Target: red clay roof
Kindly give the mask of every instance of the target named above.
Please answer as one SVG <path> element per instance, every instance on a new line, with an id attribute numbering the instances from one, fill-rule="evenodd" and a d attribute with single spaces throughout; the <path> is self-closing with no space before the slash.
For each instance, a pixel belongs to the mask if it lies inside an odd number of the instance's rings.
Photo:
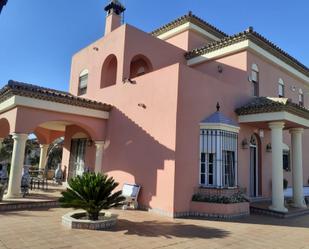
<path id="1" fill-rule="evenodd" d="M 53 89 L 41 87 L 36 85 L 10 80 L 7 85 L 4 86 L 0 91 L 0 103 L 11 97 L 15 95 L 33 98 L 34 99 L 38 99 L 47 100 L 47 101 L 60 103 L 77 106 L 93 109 L 107 111 L 109 112 L 111 110 L 112 106 L 99 102 L 79 97 L 75 96 L 70 93 Z"/>

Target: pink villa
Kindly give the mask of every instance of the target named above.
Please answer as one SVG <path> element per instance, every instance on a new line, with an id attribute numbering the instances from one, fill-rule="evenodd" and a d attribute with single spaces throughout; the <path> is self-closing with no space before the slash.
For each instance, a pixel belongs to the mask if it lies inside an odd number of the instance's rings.
<path id="1" fill-rule="evenodd" d="M 59 137 L 65 137 L 62 164 L 66 179 L 82 174 L 87 169 L 97 172 L 103 172 L 115 178 L 121 186 L 125 183 L 135 183 L 141 186 L 139 201 L 140 207 L 173 217 L 187 215 L 192 211 L 192 196 L 199 191 L 223 194 L 243 188 L 251 201 L 271 199 L 270 211 L 287 212 L 284 199 L 286 192 L 283 187 L 283 179 L 287 179 L 295 207 L 305 208 L 304 191 L 309 179 L 309 155 L 306 150 L 309 146 L 309 114 L 309 100 L 307 96 L 309 81 L 309 69 L 304 65 L 262 36 L 251 28 L 231 36 L 226 34 L 190 12 L 150 33 L 145 32 L 128 24 L 122 24 L 121 17 L 125 9 L 118 0 L 113 0 L 104 8 L 107 12 L 105 36 L 73 55 L 69 93 L 10 80 L 0 91 L 0 135 L 2 139 L 11 134 L 14 140 L 14 144 L 7 198 L 19 196 L 26 140 L 30 133 L 35 133 L 41 145 L 41 167 L 45 162 L 47 145 Z"/>

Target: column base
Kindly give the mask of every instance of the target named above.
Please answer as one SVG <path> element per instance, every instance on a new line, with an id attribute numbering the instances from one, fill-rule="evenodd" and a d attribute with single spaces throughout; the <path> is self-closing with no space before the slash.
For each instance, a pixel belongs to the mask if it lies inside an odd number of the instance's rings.
<path id="1" fill-rule="evenodd" d="M 292 206 L 296 208 L 305 208 L 303 209 L 308 208 L 306 204 L 305 205 L 305 201 L 302 203 L 293 203 Z"/>
<path id="2" fill-rule="evenodd" d="M 284 207 L 280 207 L 279 209 L 279 207 L 269 206 L 269 209 L 273 211 L 287 213 L 288 211 L 288 209 Z"/>
<path id="3" fill-rule="evenodd" d="M 3 199 L 17 199 L 22 198 L 22 194 L 9 194 L 11 195 L 5 194 L 3 197 Z"/>

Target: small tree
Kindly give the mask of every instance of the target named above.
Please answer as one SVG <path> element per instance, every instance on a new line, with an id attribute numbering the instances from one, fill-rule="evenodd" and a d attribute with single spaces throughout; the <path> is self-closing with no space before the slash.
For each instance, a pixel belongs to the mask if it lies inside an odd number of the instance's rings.
<path id="1" fill-rule="evenodd" d="M 125 198 L 121 195 L 123 191 L 118 191 L 112 194 L 113 190 L 120 184 L 117 184 L 112 177 L 108 178 L 105 174 L 86 173 L 82 176 L 78 176 L 74 178 L 69 181 L 69 187 L 66 191 L 62 192 L 62 196 L 59 200 L 62 207 L 67 208 L 82 209 L 86 211 L 89 219 L 92 220 L 98 220 L 100 211 L 104 209 L 109 209 L 119 205 L 123 202 Z"/>

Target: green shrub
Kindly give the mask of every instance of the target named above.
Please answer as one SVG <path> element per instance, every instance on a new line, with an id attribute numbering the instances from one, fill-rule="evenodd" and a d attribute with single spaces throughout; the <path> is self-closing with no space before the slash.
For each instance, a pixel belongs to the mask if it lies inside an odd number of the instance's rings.
<path id="1" fill-rule="evenodd" d="M 66 191 L 62 192 L 62 196 L 59 200 L 61 206 L 65 208 L 69 208 L 82 209 L 86 211 L 89 219 L 92 220 L 98 220 L 100 211 L 104 209 L 109 209 L 119 205 L 123 202 L 125 198 L 121 196 L 122 192 L 119 191 L 112 193 L 113 191 L 118 185 L 111 176 L 109 179 L 108 176 L 103 174 L 86 173 L 82 176 L 78 176 L 70 180 L 69 181 L 69 187 Z"/>
<path id="2" fill-rule="evenodd" d="M 237 203 L 248 202 L 247 198 L 246 198 L 242 192 L 238 192 L 230 196 L 216 195 L 205 195 L 198 193 L 193 195 L 192 200 L 192 201 L 201 202 L 217 203 L 226 204 Z"/>

